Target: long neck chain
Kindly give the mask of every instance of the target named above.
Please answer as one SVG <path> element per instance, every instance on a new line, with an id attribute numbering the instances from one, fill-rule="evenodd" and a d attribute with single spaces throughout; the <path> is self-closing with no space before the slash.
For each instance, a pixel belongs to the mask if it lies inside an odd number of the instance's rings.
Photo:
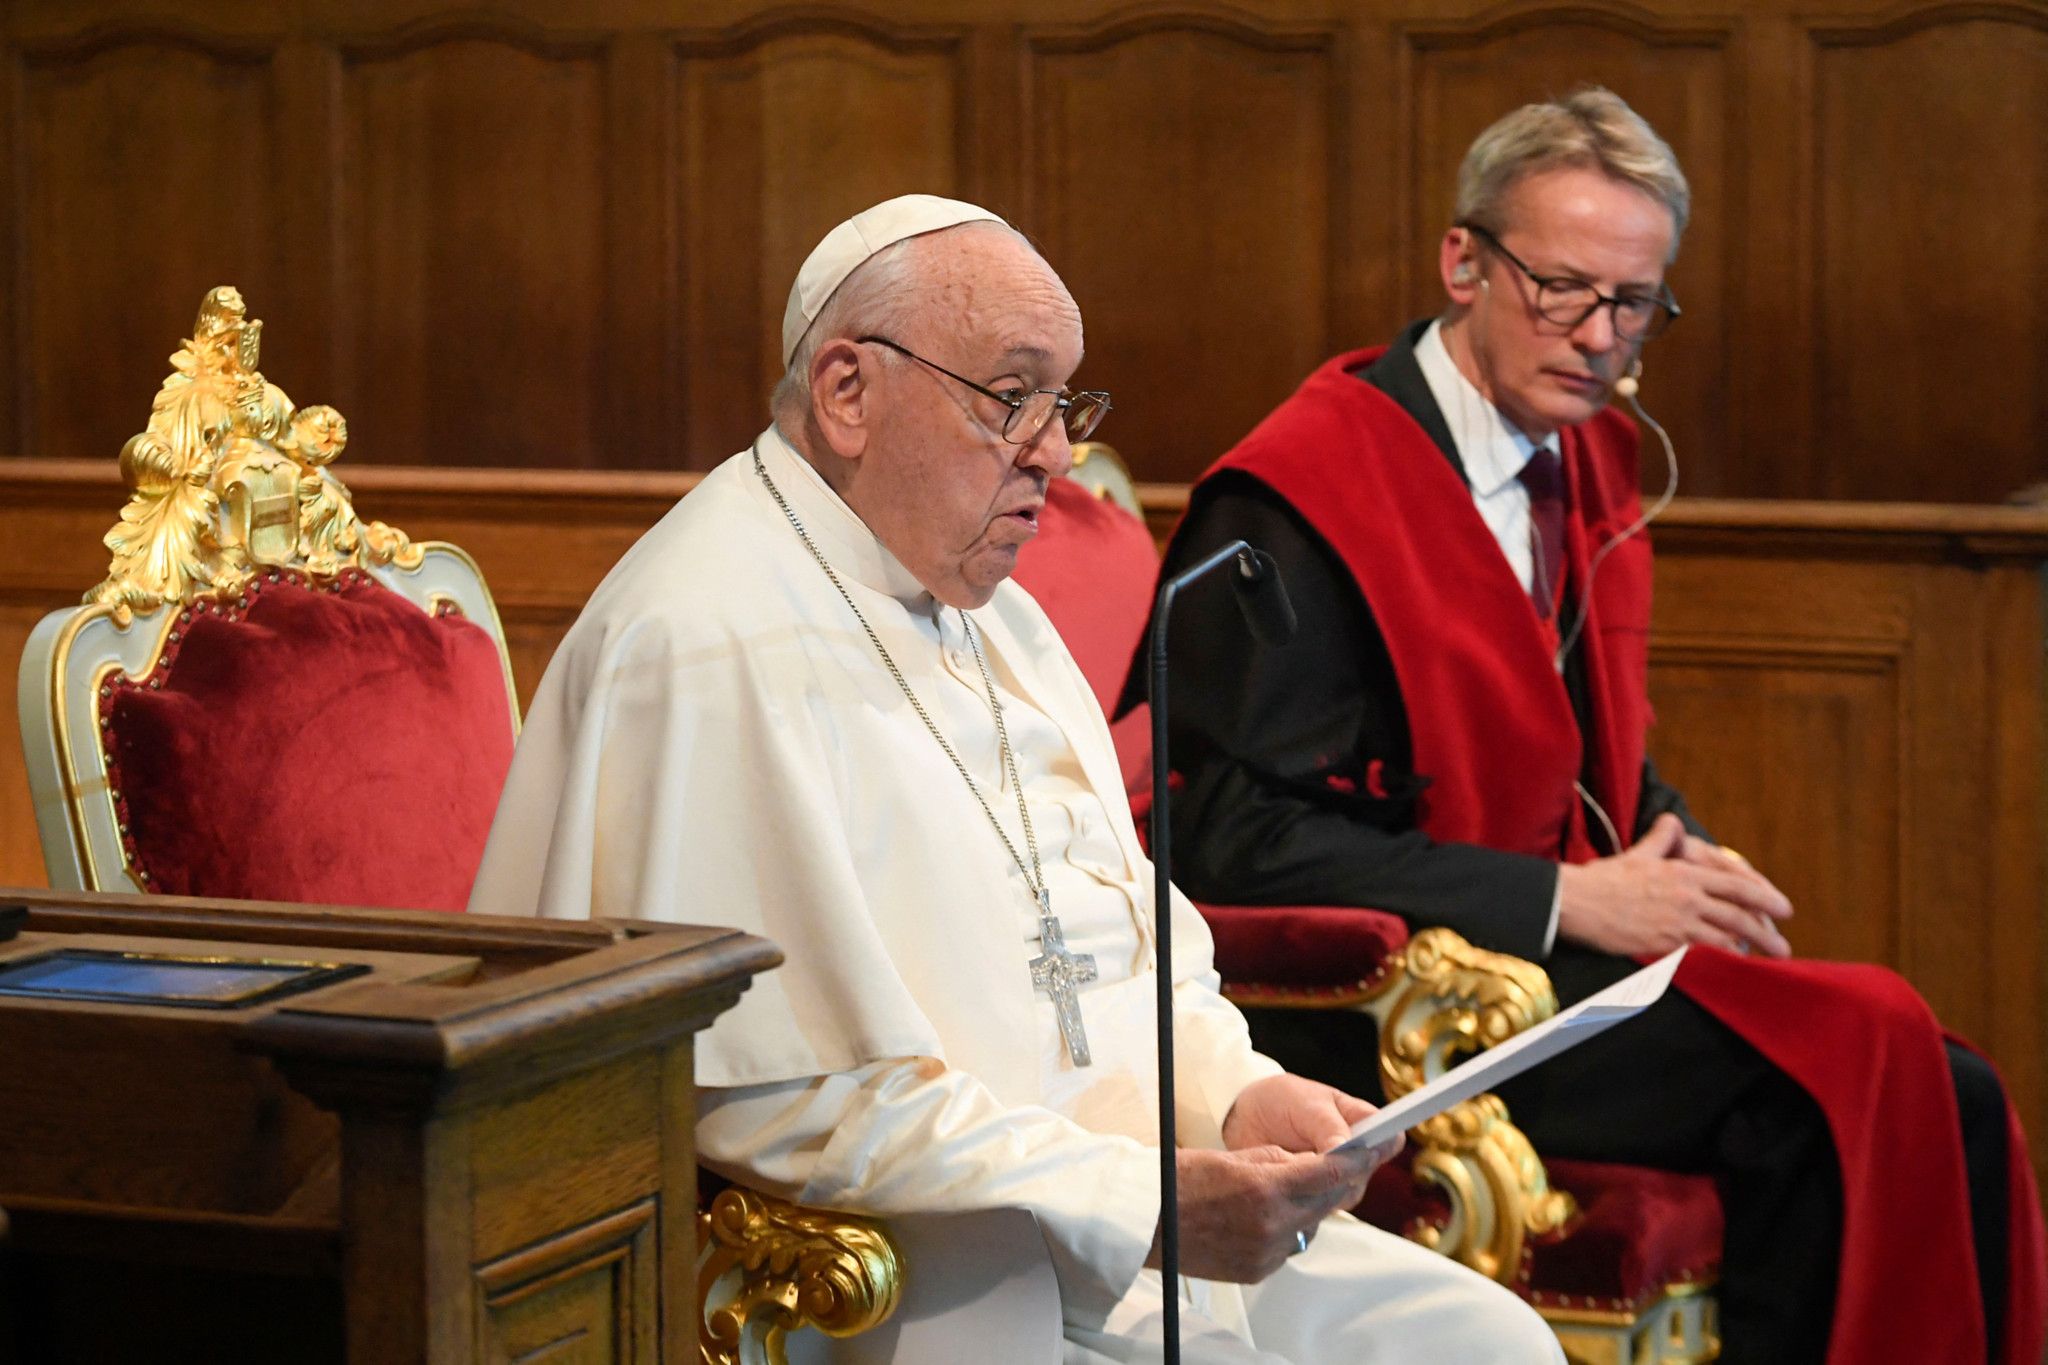
<path id="1" fill-rule="evenodd" d="M 1025 879 L 1042 912 L 1047 910 L 1049 900 L 1031 821 L 1007 732 L 1003 710 L 971 618 L 962 611 L 961 620 L 981 673 L 998 733 L 1000 756 L 1017 801 L 1030 860 L 1028 866 L 995 815 L 990 804 L 956 752 L 930 716 L 890 654 L 765 468 L 757 443 L 751 451 L 755 471 L 802 542 L 851 611 L 919 719 L 955 767 Z"/>

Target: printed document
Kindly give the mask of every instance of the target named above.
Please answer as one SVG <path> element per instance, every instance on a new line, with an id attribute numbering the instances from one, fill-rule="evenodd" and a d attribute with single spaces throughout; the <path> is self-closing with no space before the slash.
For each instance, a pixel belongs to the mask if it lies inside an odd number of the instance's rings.
<path id="1" fill-rule="evenodd" d="M 1687 950 L 1683 946 L 1639 971 L 1512 1038 L 1466 1060 L 1432 1082 L 1397 1099 L 1352 1127 L 1352 1137 L 1336 1150 L 1389 1143 L 1394 1136 L 1472 1096 L 1491 1089 L 1510 1078 L 1640 1012 L 1664 994 Z"/>

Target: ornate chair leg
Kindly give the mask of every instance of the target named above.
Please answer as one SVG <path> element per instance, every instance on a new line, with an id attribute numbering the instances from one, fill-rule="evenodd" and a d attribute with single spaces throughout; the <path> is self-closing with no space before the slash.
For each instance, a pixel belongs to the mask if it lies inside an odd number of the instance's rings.
<path id="1" fill-rule="evenodd" d="M 703 1311 L 700 1339 L 700 1365 L 785 1365 L 785 1338 L 790 1331 L 810 1326 L 832 1337 L 850 1337 L 882 1323 L 894 1312 L 900 1300 L 903 1270 L 895 1247 L 881 1224 L 849 1215 L 806 1208 L 736 1186 L 719 1193 L 699 1215 L 699 1285 Z"/>

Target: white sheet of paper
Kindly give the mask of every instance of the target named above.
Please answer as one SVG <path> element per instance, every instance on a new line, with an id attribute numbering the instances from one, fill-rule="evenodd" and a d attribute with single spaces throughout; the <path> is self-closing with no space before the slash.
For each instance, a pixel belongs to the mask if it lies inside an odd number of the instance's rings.
<path id="1" fill-rule="evenodd" d="M 1399 1098 L 1352 1127 L 1352 1136 L 1336 1150 L 1387 1143 L 1396 1135 L 1496 1085 L 1642 1011 L 1665 993 L 1687 949 L 1682 947 L 1534 1027 L 1461 1063 L 1433 1082 Z"/>

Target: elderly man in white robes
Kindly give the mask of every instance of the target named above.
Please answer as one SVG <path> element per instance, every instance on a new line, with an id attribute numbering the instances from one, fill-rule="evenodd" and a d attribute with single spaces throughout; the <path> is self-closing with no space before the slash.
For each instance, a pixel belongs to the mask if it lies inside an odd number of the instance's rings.
<path id="1" fill-rule="evenodd" d="M 1108 407 L 1106 395 L 1066 390 L 1083 357 L 1082 317 L 1059 278 L 1024 238 L 984 209 L 911 195 L 872 208 L 829 233 L 800 271 L 789 300 L 773 426 L 706 477 L 608 575 L 553 659 L 529 714 L 470 907 L 478 912 L 639 917 L 735 925 L 775 940 L 788 956 L 697 1042 L 701 1160 L 736 1180 L 810 1204 L 889 1218 L 1024 1210 L 1038 1229 L 1002 1254 L 1049 1265 L 1061 1319 L 1043 1338 L 1068 1361 L 1157 1360 L 1162 1285 L 1156 1269 L 1159 1214 L 1151 872 L 1137 839 L 1104 720 L 1083 677 L 1040 608 L 1007 575 L 1072 447 Z M 1561 1361 L 1540 1319 L 1498 1285 L 1344 1214 L 1385 1152 L 1332 1152 L 1365 1103 L 1283 1071 L 1250 1048 L 1242 1018 L 1218 993 L 1206 927 L 1178 897 L 1174 922 L 1185 1358 L 1193 1363 Z M 1034 961 L 1071 955 L 1079 1013 L 1059 1009 Z"/>

